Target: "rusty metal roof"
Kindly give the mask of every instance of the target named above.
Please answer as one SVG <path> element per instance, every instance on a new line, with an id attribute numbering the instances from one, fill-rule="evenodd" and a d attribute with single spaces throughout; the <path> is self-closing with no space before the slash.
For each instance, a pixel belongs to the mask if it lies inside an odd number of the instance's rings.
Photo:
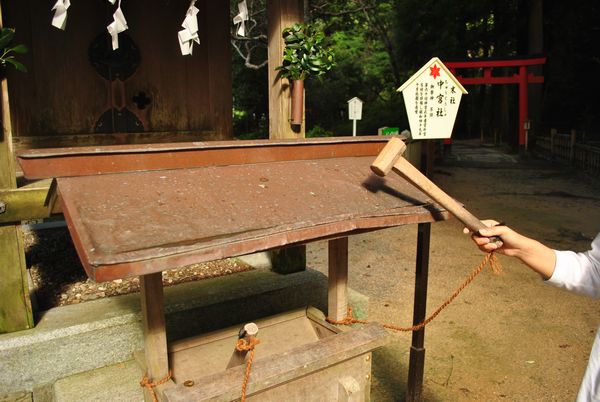
<path id="1" fill-rule="evenodd" d="M 100 146 L 22 150 L 17 152 L 17 158 L 27 179 L 35 179 L 137 171 L 189 168 L 207 166 L 241 164 L 307 159 L 332 158 L 336 157 L 377 155 L 387 142 L 388 138 L 380 136 L 362 136 L 358 137 L 338 137 L 303 139 L 192 142 L 162 144 Z"/>
<path id="2" fill-rule="evenodd" d="M 429 198 L 395 174 L 383 179 L 372 175 L 369 168 L 374 156 L 359 156 L 277 161 L 216 166 L 58 178 L 57 183 L 59 198 L 78 253 L 89 276 L 98 281 L 102 281 L 156 272 L 184 265 L 245 254 L 313 240 L 330 238 L 399 225 L 447 219 L 447 213 L 433 204 Z"/>

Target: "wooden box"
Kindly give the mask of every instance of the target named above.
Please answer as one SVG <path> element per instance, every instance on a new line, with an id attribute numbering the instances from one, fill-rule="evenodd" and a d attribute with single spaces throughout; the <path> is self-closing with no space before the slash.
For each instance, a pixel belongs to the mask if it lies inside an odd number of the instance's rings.
<path id="1" fill-rule="evenodd" d="M 369 324 L 361 328 L 338 328 L 326 322 L 323 313 L 313 307 L 294 311 L 256 321 L 259 328 L 257 338 L 261 341 L 256 347 L 247 393 L 247 401 L 370 401 L 371 351 L 387 343 L 389 335 L 379 324 Z M 240 399 L 246 364 L 235 349 L 241 324 L 238 326 L 171 343 L 169 347 L 169 359 L 173 380 L 158 389 L 159 399 L 170 402 L 183 401 L 232 401 Z"/>

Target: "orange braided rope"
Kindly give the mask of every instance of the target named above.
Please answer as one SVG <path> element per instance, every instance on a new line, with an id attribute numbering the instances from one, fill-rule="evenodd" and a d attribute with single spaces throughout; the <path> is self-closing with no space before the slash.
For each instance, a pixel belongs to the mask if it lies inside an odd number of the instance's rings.
<path id="1" fill-rule="evenodd" d="M 390 329 L 396 331 L 403 332 L 418 331 L 427 325 L 461 293 L 483 270 L 488 263 L 493 272 L 497 274 L 501 272 L 501 267 L 494 253 L 488 253 L 483 260 L 473 271 L 465 281 L 458 287 L 454 293 L 427 318 L 419 324 L 408 327 L 401 327 L 389 324 L 383 324 L 384 328 Z M 337 325 L 348 325 L 356 323 L 363 324 L 367 324 L 369 321 L 354 319 L 352 313 L 352 308 L 348 306 L 348 314 L 343 320 L 334 320 L 328 317 L 325 319 L 330 323 Z"/>
<path id="2" fill-rule="evenodd" d="M 253 336 L 249 336 L 248 341 L 244 338 L 239 339 L 236 345 L 236 349 L 241 352 L 244 351 L 249 351 L 249 355 L 247 363 L 243 382 L 242 387 L 241 402 L 245 402 L 246 398 L 246 391 L 249 380 L 253 360 L 254 356 L 255 346 L 259 344 L 260 340 Z"/>
<path id="3" fill-rule="evenodd" d="M 153 402 L 158 402 L 158 399 L 156 394 L 154 388 L 167 382 L 171 379 L 172 375 L 172 373 L 170 369 L 166 377 L 161 380 L 157 382 L 154 382 L 150 381 L 146 373 L 140 381 L 140 386 L 146 388 L 150 391 L 152 396 Z"/>

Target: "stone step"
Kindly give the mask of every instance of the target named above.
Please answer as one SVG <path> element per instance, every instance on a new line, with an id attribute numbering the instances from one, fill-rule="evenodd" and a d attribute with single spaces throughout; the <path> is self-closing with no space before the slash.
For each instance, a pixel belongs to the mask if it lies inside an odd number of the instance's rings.
<path id="1" fill-rule="evenodd" d="M 138 365 L 133 359 L 125 362 L 89 371 L 58 380 L 54 385 L 54 402 L 73 402 L 77 401 L 82 402 L 144 402 L 143 391 L 139 383 L 143 374 Z"/>
<path id="2" fill-rule="evenodd" d="M 33 329 L 0 335 L 0 394 L 8 394 L 23 391 L 32 392 L 35 387 L 52 383 L 60 378 L 129 360 L 135 350 L 143 349 L 139 293 L 94 300 L 79 304 L 60 307 L 46 311 Z M 255 270 L 222 277 L 181 284 L 165 288 L 165 308 L 169 341 L 179 339 L 261 317 L 311 304 L 320 309 L 326 308 L 327 278 L 322 274 L 312 270 L 286 275 L 277 274 L 270 271 Z"/>
<path id="3" fill-rule="evenodd" d="M 0 394 L 33 393 L 35 400 L 48 398 L 36 398 L 36 391 L 52 385 L 58 380 L 75 375 L 88 372 L 95 373 L 97 369 L 130 361 L 135 351 L 143 348 L 139 293 L 95 300 L 79 304 L 56 308 L 45 312 L 34 329 L 7 334 L 0 334 Z M 263 270 L 250 271 L 228 276 L 181 284 L 165 288 L 165 308 L 169 341 L 180 339 L 310 305 L 326 312 L 327 306 L 327 277 L 318 271 L 310 270 L 285 275 Z M 364 296 L 348 291 L 357 318 L 368 315 L 368 299 Z"/>

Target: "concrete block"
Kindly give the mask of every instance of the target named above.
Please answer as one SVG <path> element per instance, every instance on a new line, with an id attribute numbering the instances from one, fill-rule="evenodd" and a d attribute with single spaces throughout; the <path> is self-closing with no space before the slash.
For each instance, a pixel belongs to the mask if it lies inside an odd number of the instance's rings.
<path id="1" fill-rule="evenodd" d="M 19 392 L 17 393 L 13 393 L 5 395 L 0 395 L 0 402 L 33 402 L 32 395 L 31 393 L 27 392 Z"/>
<path id="2" fill-rule="evenodd" d="M 240 260 L 256 269 L 270 270 L 272 267 L 270 252 L 266 251 L 264 252 L 260 252 L 236 257 Z"/>
<path id="3" fill-rule="evenodd" d="M 135 402 L 144 400 L 143 391 L 139 383 L 143 375 L 136 362 L 132 360 L 126 362 L 82 373 L 56 381 L 54 388 L 54 402 L 104 402 L 108 401 L 115 402 Z"/>
<path id="4" fill-rule="evenodd" d="M 131 359 L 132 352 L 142 346 L 138 295 L 129 295 L 99 300 L 82 304 L 62 307 L 48 310 L 34 329 L 0 335 L 0 388 L 6 392 L 31 391 L 37 385 L 51 383 L 64 376 Z"/>

